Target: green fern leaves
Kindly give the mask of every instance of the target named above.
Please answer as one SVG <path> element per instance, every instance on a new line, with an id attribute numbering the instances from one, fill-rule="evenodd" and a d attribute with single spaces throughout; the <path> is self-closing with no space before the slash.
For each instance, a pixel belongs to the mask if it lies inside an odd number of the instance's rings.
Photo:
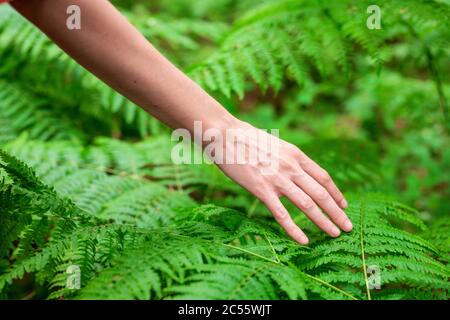
<path id="1" fill-rule="evenodd" d="M 287 0 L 263 3 L 236 21 L 234 27 L 224 35 L 219 52 L 205 61 L 189 68 L 190 73 L 201 85 L 214 91 L 219 91 L 227 97 L 235 94 L 241 98 L 250 87 L 249 83 L 255 83 L 264 91 L 271 87 L 276 93 L 285 84 L 285 78 L 302 85 L 306 82 L 315 80 L 310 78 L 312 66 L 323 76 L 329 77 L 334 74 L 341 72 L 348 74 L 351 70 L 350 60 L 353 48 L 360 45 L 379 66 L 384 58 L 379 55 L 385 42 L 394 35 L 383 30 L 393 29 L 399 19 L 413 23 L 418 33 L 432 25 L 442 38 L 448 37 L 448 23 L 449 10 L 448 6 L 431 1 L 404 1 L 382 1 L 377 3 L 383 10 L 383 29 L 375 31 L 369 30 L 366 26 L 366 9 L 372 3 L 368 1 L 297 1 Z"/>
<path id="2" fill-rule="evenodd" d="M 14 279 L 22 278 L 25 273 L 34 273 L 51 288 L 50 298 L 61 296 L 102 299 L 194 298 L 199 299 L 296 299 L 318 298 L 361 299 L 394 297 L 412 298 L 418 289 L 423 296 L 445 298 L 448 291 L 449 270 L 439 259 L 439 250 L 420 237 L 394 227 L 402 222 L 424 229 L 423 224 L 411 215 L 411 209 L 375 195 L 352 199 L 348 213 L 355 225 L 355 230 L 335 240 L 318 239 L 308 248 L 301 247 L 289 240 L 275 223 L 262 217 L 251 219 L 239 212 L 211 205 L 194 208 L 191 203 L 184 203 L 176 208 L 177 200 L 159 202 L 157 195 L 168 196 L 172 192 L 150 182 L 146 187 L 130 184 L 125 177 L 120 187 L 111 181 L 99 189 L 109 194 L 110 204 L 101 204 L 95 211 L 78 199 L 81 209 L 60 197 L 38 180 L 30 169 L 6 153 L 2 153 L 2 169 L 15 182 L 15 187 L 4 183 L 1 189 L 3 219 L 9 219 L 7 223 L 2 223 L 2 234 L 10 237 L 2 237 L 2 252 L 13 247 L 14 239 L 20 239 L 15 260 L 7 272 L 0 275 L 0 286 L 4 291 Z M 65 288 L 66 270 L 71 264 L 81 267 L 83 288 L 79 292 Z M 376 268 L 379 273 L 381 291 L 372 287 L 370 269 Z M 18 205 L 25 207 L 30 216 L 26 219 L 17 219 Z M 101 203 L 102 196 L 88 189 L 88 194 Z M 118 187 L 124 192 L 122 197 L 113 198 Z M 60 221 L 55 229 L 48 223 L 55 218 Z M 47 206 L 48 199 L 60 205 Z M 66 220 L 68 214 L 78 220 Z M 148 221 L 162 220 L 160 225 Z M 25 230 L 20 234 L 8 230 Z M 33 249 L 22 243 L 33 243 Z M 142 220 L 135 215 L 142 212 Z M 30 228 L 35 230 L 31 233 L 25 231 Z M 167 220 L 172 213 L 172 223 Z"/>

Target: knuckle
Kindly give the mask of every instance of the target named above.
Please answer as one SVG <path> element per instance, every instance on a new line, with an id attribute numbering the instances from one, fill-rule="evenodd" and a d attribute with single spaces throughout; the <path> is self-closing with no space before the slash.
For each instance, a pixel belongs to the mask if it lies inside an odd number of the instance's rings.
<path id="1" fill-rule="evenodd" d="M 348 219 L 348 218 L 343 212 L 341 215 L 340 213 L 336 220 L 336 223 L 339 225 L 343 225 Z"/>
<path id="2" fill-rule="evenodd" d="M 285 228 L 285 229 L 288 234 L 291 235 L 295 234 L 299 232 L 299 228 L 295 225 L 290 225 Z"/>
<path id="3" fill-rule="evenodd" d="M 276 209 L 273 214 L 274 218 L 279 222 L 281 222 L 285 221 L 288 217 L 289 216 L 287 212 L 285 210 L 277 209 Z"/>
<path id="4" fill-rule="evenodd" d="M 296 171 L 292 173 L 291 177 L 293 178 L 291 179 L 298 180 L 302 179 L 306 176 L 306 172 L 304 170 L 300 169 L 296 170 Z"/>
<path id="5" fill-rule="evenodd" d="M 260 178 L 256 180 L 257 183 L 272 184 L 273 184 L 273 181 L 277 181 L 279 173 L 275 170 L 266 170 L 264 173 L 264 175 L 259 175 Z"/>
<path id="6" fill-rule="evenodd" d="M 314 201 L 308 196 L 303 196 L 300 201 L 301 207 L 305 209 L 310 209 L 314 207 L 315 205 Z"/>
<path id="7" fill-rule="evenodd" d="M 283 158 L 280 162 L 280 168 L 284 171 L 291 171 L 294 167 L 294 165 L 293 161 L 289 160 L 284 160 Z"/>
<path id="8" fill-rule="evenodd" d="M 320 228 L 326 232 L 328 233 L 332 230 L 333 226 L 333 224 L 332 223 L 325 220 L 321 221 L 321 222 L 317 224 L 319 228 Z"/>
<path id="9" fill-rule="evenodd" d="M 266 203 L 270 202 L 271 196 L 271 194 L 270 189 L 263 185 L 262 187 L 258 188 L 253 192 L 254 196 L 255 196 L 264 203 Z"/>
<path id="10" fill-rule="evenodd" d="M 319 178 L 319 182 L 323 184 L 329 184 L 331 182 L 331 178 L 330 174 L 326 171 L 324 171 L 320 174 Z"/>
<path id="11" fill-rule="evenodd" d="M 287 145 L 288 150 L 292 155 L 296 157 L 301 156 L 302 152 L 300 150 L 296 145 L 289 143 Z"/>
<path id="12" fill-rule="evenodd" d="M 323 201 L 328 199 L 329 198 L 329 194 L 326 189 L 322 188 L 317 192 L 317 196 L 316 196 L 319 201 Z"/>
<path id="13" fill-rule="evenodd" d="M 289 234 L 291 234 L 293 230 L 292 229 L 292 225 L 287 223 L 283 223 L 282 225 L 281 223 L 281 227 Z"/>
<path id="14" fill-rule="evenodd" d="M 286 208 L 281 204 L 278 204 L 274 209 L 273 215 L 276 220 L 280 225 L 285 226 L 289 224 L 290 215 Z"/>
<path id="15" fill-rule="evenodd" d="M 283 196 L 284 195 L 289 197 L 292 196 L 293 192 L 292 188 L 288 186 L 280 186 L 278 189 L 279 194 Z"/>
<path id="16" fill-rule="evenodd" d="M 300 161 L 300 165 L 303 167 L 308 166 L 311 162 L 312 161 L 306 158 L 302 158 Z"/>
<path id="17" fill-rule="evenodd" d="M 293 190 L 293 186 L 292 182 L 288 179 L 283 177 L 277 177 L 274 183 L 277 188 L 282 192 L 292 192 Z"/>

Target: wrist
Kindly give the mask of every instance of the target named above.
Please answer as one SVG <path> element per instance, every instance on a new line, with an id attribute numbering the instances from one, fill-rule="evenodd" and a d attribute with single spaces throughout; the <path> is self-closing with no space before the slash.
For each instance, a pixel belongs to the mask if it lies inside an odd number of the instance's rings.
<path id="1" fill-rule="evenodd" d="M 221 107 L 206 115 L 205 115 L 200 119 L 195 120 L 193 124 L 193 132 L 191 132 L 192 137 L 195 143 L 202 146 L 203 148 L 207 146 L 211 141 L 212 143 L 211 137 L 222 137 L 222 139 L 225 139 L 228 130 L 233 129 L 243 128 L 246 123 L 240 120 L 234 116 L 230 113 L 226 109 L 219 105 Z"/>
<path id="2" fill-rule="evenodd" d="M 217 130 L 223 133 L 225 133 L 227 129 L 236 128 L 237 128 L 241 127 L 243 122 L 230 113 L 226 110 L 224 108 L 224 112 L 211 119 L 207 119 L 204 123 L 204 130 Z"/>

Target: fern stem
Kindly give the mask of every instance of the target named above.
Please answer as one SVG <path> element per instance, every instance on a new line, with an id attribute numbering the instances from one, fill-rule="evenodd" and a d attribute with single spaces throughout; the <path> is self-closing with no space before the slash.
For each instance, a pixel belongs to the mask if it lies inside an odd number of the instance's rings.
<path id="1" fill-rule="evenodd" d="M 302 272 L 304 275 L 313 280 L 318 282 L 335 290 L 349 297 L 354 300 L 359 300 L 359 299 L 347 292 L 325 281 L 319 278 L 313 276 L 304 272 Z"/>
<path id="2" fill-rule="evenodd" d="M 371 296 L 370 291 L 367 274 L 367 268 L 365 258 L 364 237 L 364 223 L 363 225 L 364 219 L 364 200 L 362 200 L 360 206 L 360 235 L 361 253 L 363 268 L 364 277 L 365 279 L 366 289 L 368 300 L 371 300 Z"/>
<path id="3" fill-rule="evenodd" d="M 265 237 L 268 242 L 270 247 L 277 262 L 278 263 L 282 262 L 281 261 L 275 250 L 275 249 L 272 244 L 269 238 L 268 238 L 266 233 L 264 233 Z"/>
<path id="4" fill-rule="evenodd" d="M 247 250 L 246 249 L 231 245 L 227 244 L 222 244 L 225 246 L 241 251 L 251 255 L 255 256 L 259 258 L 279 265 L 280 261 L 274 260 L 258 254 L 251 251 Z"/>
<path id="5" fill-rule="evenodd" d="M 255 198 L 255 199 L 252 204 L 248 211 L 248 217 L 251 217 L 256 209 L 257 206 L 259 202 L 259 199 Z"/>
<path id="6" fill-rule="evenodd" d="M 307 277 L 322 284 L 331 288 L 354 300 L 358 300 L 358 298 L 343 290 L 321 279 L 308 274 L 300 270 L 297 270 L 301 273 Z M 277 260 L 273 260 L 253 252 L 242 248 L 231 245 L 225 244 L 223 244 L 223 245 L 246 253 L 257 257 L 266 261 L 268 261 L 276 264 L 280 264 L 281 262 L 277 255 L 275 253 Z M 273 248 L 268 238 L 267 239 L 268 241 L 272 248 Z"/>

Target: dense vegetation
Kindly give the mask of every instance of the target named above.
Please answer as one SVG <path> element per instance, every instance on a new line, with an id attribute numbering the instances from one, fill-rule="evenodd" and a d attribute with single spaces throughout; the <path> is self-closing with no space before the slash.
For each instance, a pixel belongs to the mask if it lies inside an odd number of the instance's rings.
<path id="1" fill-rule="evenodd" d="M 272 0 L 207 0 L 113 1 L 153 44 L 236 115 L 262 128 L 279 128 L 281 137 L 297 145 L 328 170 L 351 201 L 347 212 L 354 224 L 354 230 L 334 240 L 323 234 L 289 203 L 285 202 L 297 223 L 308 232 L 312 241 L 308 247 L 301 247 L 288 238 L 261 204 L 212 165 L 173 165 L 170 160 L 170 130 L 81 68 L 8 6 L 0 6 L 0 299 L 80 298 L 168 299 L 179 298 L 251 299 L 448 299 L 450 228 L 450 104 L 450 1 L 376 0 L 382 11 L 382 30 L 371 30 L 366 27 L 368 1 Z M 66 287 L 70 266 L 79 266 L 81 273 L 81 290 Z M 380 268 L 381 289 L 371 288 L 369 268 Z"/>

